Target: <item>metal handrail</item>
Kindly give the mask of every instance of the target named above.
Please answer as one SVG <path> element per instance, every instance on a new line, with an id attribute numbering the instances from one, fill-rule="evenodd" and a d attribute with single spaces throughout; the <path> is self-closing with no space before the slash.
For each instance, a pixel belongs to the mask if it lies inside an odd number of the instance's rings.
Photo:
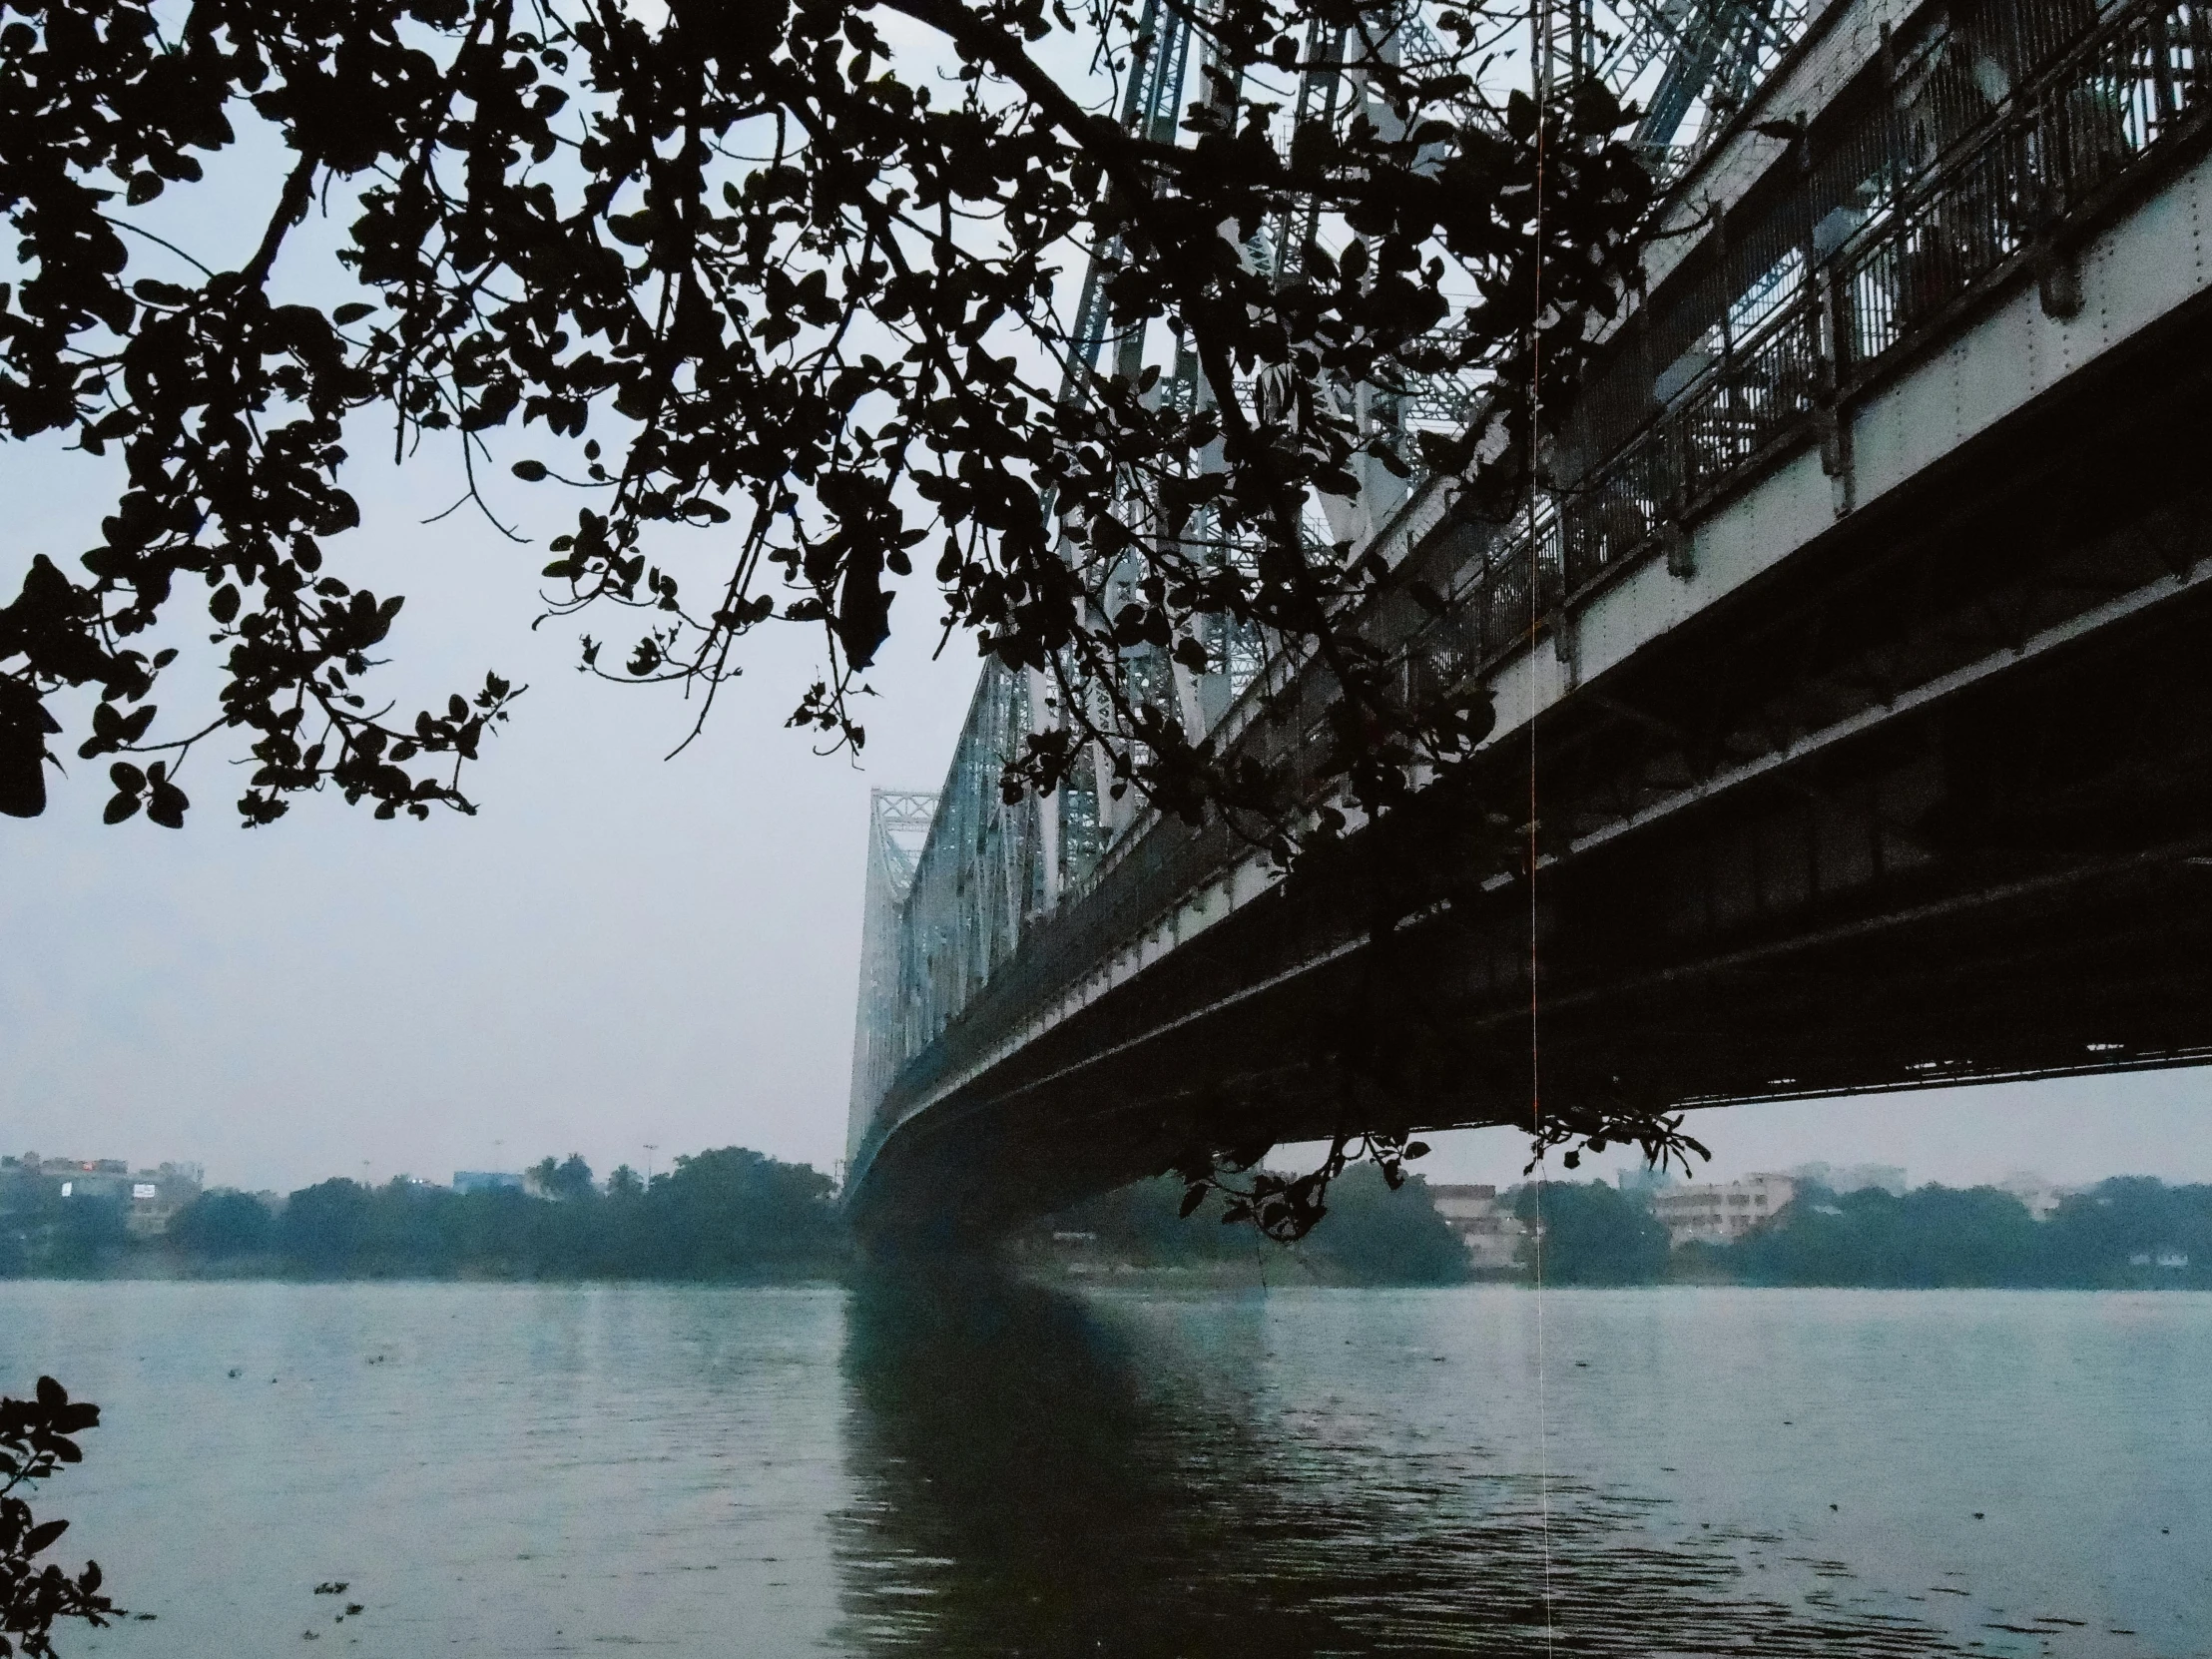
<path id="1" fill-rule="evenodd" d="M 2196 0 L 2136 0 L 2109 13 L 2086 39 L 2057 58 L 1940 168 L 1817 264 L 1797 298 L 1702 374 L 1636 436 L 1561 495 L 1553 510 L 1562 529 L 1531 542 L 1524 534 L 1485 556 L 1484 586 L 1525 591 L 1528 574 L 1505 569 L 1537 557 L 1539 587 L 1554 580 L 1569 607 L 1617 569 L 1650 556 L 1704 506 L 1831 417 L 1927 335 L 1943 328 L 1954 308 L 2001 285 L 2023 263 L 2052 258 L 2092 204 L 2201 122 L 2212 99 L 2212 9 Z M 1478 629 L 1488 658 L 1517 646 L 1520 636 L 1484 625 Z"/>

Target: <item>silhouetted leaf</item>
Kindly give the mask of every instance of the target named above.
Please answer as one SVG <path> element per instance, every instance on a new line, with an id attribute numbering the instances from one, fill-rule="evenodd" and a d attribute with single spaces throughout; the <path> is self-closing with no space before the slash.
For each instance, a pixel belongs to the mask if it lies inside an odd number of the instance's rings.
<path id="1" fill-rule="evenodd" d="M 190 805 L 188 798 L 173 784 L 164 780 L 153 783 L 146 805 L 147 815 L 152 822 L 173 829 L 182 829 L 184 816 Z"/>

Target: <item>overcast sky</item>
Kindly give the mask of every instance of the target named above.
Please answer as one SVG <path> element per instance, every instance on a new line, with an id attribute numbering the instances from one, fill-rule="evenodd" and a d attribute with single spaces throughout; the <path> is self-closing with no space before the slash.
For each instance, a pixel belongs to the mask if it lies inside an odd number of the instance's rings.
<path id="1" fill-rule="evenodd" d="M 458 486 L 435 455 L 394 473 L 364 427 L 348 484 L 364 502 L 365 528 L 332 545 L 333 567 L 357 583 L 407 596 L 380 689 L 408 710 L 478 684 L 489 667 L 531 688 L 469 782 L 482 815 L 380 825 L 334 800 L 305 802 L 273 829 L 242 832 L 229 806 L 245 788 L 234 752 L 196 754 L 181 781 L 196 805 L 183 831 L 99 824 L 107 765 L 73 762 L 41 821 L 0 820 L 0 1150 L 205 1164 L 213 1181 L 282 1190 L 332 1174 L 436 1177 L 580 1150 L 600 1171 L 734 1142 L 828 1168 L 842 1147 L 855 980 L 868 788 L 936 788 L 974 680 L 973 646 L 960 638 L 933 664 L 934 614 L 924 590 L 899 597 L 864 757 L 820 758 L 781 722 L 811 676 L 817 642 L 795 631 L 765 637 L 702 742 L 667 762 L 690 717 L 672 696 L 589 683 L 576 674 L 573 624 L 531 630 L 543 545 L 514 548 L 468 511 L 425 525 Z M 2133 1171 L 2212 1181 L 2212 1076 L 2168 1074 L 1734 1111 L 1701 1127 L 1721 1175 L 1819 1160 L 1902 1162 L 1915 1180 L 1987 1181 L 2024 1166 L 2068 1182 Z M 73 567 L 108 502 L 96 462 L 0 444 L 6 597 L 36 551 Z M 255 157 L 231 154 L 240 186 L 177 194 L 177 236 L 219 242 L 256 220 Z M 1445 1179 L 1514 1179 L 1523 1160 L 1517 1136 L 1493 1131 L 1439 1138 L 1427 1172 Z M 501 503 L 543 537 L 559 503 L 515 485 Z M 159 697 L 175 714 L 195 687 L 181 678 Z M 690 543 L 705 571 L 720 550 L 707 538 Z"/>

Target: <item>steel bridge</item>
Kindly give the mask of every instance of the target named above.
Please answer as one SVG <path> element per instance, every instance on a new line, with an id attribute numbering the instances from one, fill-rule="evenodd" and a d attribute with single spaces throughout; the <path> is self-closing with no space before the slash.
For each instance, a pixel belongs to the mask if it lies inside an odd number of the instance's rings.
<path id="1" fill-rule="evenodd" d="M 1287 881 L 1217 825 L 1192 829 L 1081 783 L 1044 802 L 1000 799 L 999 767 L 1040 713 L 1039 688 L 986 668 L 940 794 L 875 796 L 845 1203 L 862 1236 L 981 1234 L 1164 1166 L 1183 1146 L 1526 1120 L 1531 1101 L 1700 1105 L 2193 1063 L 2212 1058 L 2212 10 L 2194 0 L 1833 0 L 1810 15 L 1663 0 L 1631 13 L 1618 73 L 1650 98 L 1646 141 L 1671 151 L 1670 226 L 1561 445 L 1565 482 L 1515 530 L 1473 522 L 1449 476 L 1358 504 L 1394 578 L 1362 626 L 1412 671 L 1483 677 L 1502 716 L 1469 778 L 1361 828 L 1332 859 Z M 1229 663 L 1177 690 L 1194 733 L 1295 765 L 1329 697 L 1318 676 Z M 1532 800 L 1538 856 L 1513 875 L 1478 857 L 1479 801 Z M 1407 596 L 1416 580 L 1449 600 L 1441 615 Z"/>

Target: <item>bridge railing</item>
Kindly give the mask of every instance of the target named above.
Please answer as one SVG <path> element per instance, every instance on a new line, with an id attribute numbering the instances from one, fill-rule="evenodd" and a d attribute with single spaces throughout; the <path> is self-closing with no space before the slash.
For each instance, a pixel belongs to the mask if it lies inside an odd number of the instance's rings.
<path id="1" fill-rule="evenodd" d="M 2069 249 L 2111 195 L 2186 133 L 2202 129 L 2212 98 L 2212 8 L 2192 0 L 2134 0 L 2112 11 L 2048 62 L 1925 175 L 1866 213 L 1856 231 L 1823 254 L 1811 226 L 1793 266 L 1813 272 L 1744 338 L 1722 339 L 1714 361 L 1634 438 L 1539 510 L 1536 533 L 1504 537 L 1469 569 L 1462 593 L 1485 657 L 1511 650 L 1528 634 L 1530 584 L 1538 618 L 1571 604 L 1618 570 L 1645 558 L 1777 452 L 1842 419 L 1842 408 L 1929 337 L 1946 332 L 1957 310 L 2030 267 L 2046 284 L 2046 302 L 2063 307 Z M 1887 124 L 1888 109 L 1870 114 L 1870 125 Z"/>
<path id="2" fill-rule="evenodd" d="M 1061 816 L 1068 802 L 1005 801 L 999 783 L 1004 768 L 1033 723 L 1026 681 L 991 662 L 979 680 L 948 777 L 903 904 L 899 940 L 897 997 L 889 1012 L 888 1044 L 903 1060 L 926 1047 L 1018 946 L 1026 922 L 1049 899 L 1048 834 L 1042 820 L 1046 810 Z"/>

